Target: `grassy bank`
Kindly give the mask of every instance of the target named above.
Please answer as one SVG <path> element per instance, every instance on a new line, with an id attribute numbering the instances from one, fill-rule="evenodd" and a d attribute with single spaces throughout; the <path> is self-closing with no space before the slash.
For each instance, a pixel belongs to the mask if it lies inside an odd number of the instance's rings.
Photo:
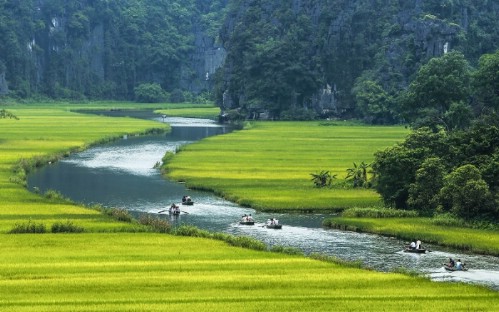
<path id="1" fill-rule="evenodd" d="M 353 189 L 345 183 L 346 170 L 363 161 L 368 163 L 372 161 L 374 151 L 391 145 L 402 140 L 409 130 L 400 127 L 375 127 L 348 124 L 341 122 L 257 122 L 252 124 L 249 130 L 238 131 L 222 136 L 212 137 L 185 147 L 165 166 L 169 177 L 187 182 L 190 187 L 211 190 L 235 202 L 261 210 L 340 210 L 351 206 L 364 207 L 380 205 L 380 198 L 374 191 L 365 189 Z M 332 188 L 315 188 L 311 180 L 311 174 L 325 169 L 337 176 Z"/>
<path id="2" fill-rule="evenodd" d="M 0 311 L 195 311 L 319 311 L 324 310 L 347 311 L 400 311 L 409 309 L 415 311 L 451 311 L 468 310 L 493 311 L 499 303 L 499 294 L 485 288 L 461 284 L 436 283 L 416 277 L 368 271 L 310 259 L 304 257 L 237 248 L 220 241 L 191 237 L 183 237 L 137 231 L 135 223 L 118 222 L 96 210 L 88 209 L 55 199 L 46 198 L 28 192 L 22 185 L 9 181 L 14 174 L 11 169 L 21 158 L 30 159 L 35 156 L 59 155 L 73 149 L 79 149 L 92 143 L 131 133 L 139 133 L 155 127 L 164 128 L 162 124 L 127 118 L 109 118 L 70 113 L 65 107 L 46 106 L 42 109 L 22 108 L 9 109 L 21 120 L 0 120 L 0 250 Z M 6 234 L 16 223 L 29 221 L 48 225 L 60 221 L 69 221 L 85 229 L 84 233 L 32 234 Z"/>
<path id="3" fill-rule="evenodd" d="M 331 218 L 324 221 L 325 226 L 348 230 L 375 233 L 383 235 L 392 236 L 412 241 L 418 238 L 426 243 L 434 243 L 445 246 L 453 247 L 474 252 L 499 256 L 499 234 L 497 231 L 472 229 L 460 227 L 435 225 L 430 218 L 348 218 L 340 217 L 338 218 Z"/>
<path id="4" fill-rule="evenodd" d="M 162 115 L 183 117 L 194 118 L 204 118 L 208 119 L 217 120 L 220 113 L 220 108 L 209 104 L 168 104 L 165 109 L 156 110 L 155 112 Z"/>

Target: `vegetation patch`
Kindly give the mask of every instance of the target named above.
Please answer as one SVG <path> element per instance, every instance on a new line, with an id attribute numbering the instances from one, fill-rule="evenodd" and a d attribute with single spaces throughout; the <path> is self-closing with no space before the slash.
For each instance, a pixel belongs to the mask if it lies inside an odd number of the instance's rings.
<path id="1" fill-rule="evenodd" d="M 435 225 L 431 218 L 360 218 L 336 217 L 323 220 L 324 226 L 353 231 L 374 233 L 382 235 L 391 236 L 410 241 L 418 238 L 426 243 L 430 243 L 457 248 L 463 250 L 467 250 L 471 252 L 487 254 L 499 256 L 499 234 L 496 230 L 482 229 L 474 229 L 451 225 L 447 226 L 439 225 Z"/>

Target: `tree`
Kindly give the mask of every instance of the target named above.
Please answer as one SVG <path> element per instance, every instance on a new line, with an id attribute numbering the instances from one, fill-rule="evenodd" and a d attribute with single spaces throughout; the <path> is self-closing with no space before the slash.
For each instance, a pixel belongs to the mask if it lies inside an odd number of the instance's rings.
<path id="1" fill-rule="evenodd" d="M 351 167 L 347 169 L 347 173 L 346 180 L 348 180 L 352 181 L 354 189 L 356 187 L 370 187 L 371 184 L 368 181 L 368 169 L 372 166 L 362 161 L 358 166 L 354 161 L 352 169 Z"/>
<path id="2" fill-rule="evenodd" d="M 331 173 L 330 172 L 326 170 L 322 170 L 322 171 L 315 173 L 311 173 L 312 177 L 312 180 L 316 188 L 330 187 L 332 183 L 332 180 L 336 178 L 336 175 L 331 175 Z"/>
<path id="3" fill-rule="evenodd" d="M 393 109 L 394 101 L 393 97 L 388 94 L 383 88 L 383 87 L 376 82 L 371 80 L 359 79 L 356 83 L 352 91 L 354 95 L 358 109 L 361 113 L 364 119 L 369 122 L 375 124 L 392 124 L 397 119 L 395 116 L 396 114 Z"/>
<path id="4" fill-rule="evenodd" d="M 441 159 L 436 157 L 426 159 L 421 166 L 416 172 L 415 182 L 410 184 L 409 191 L 409 195 L 407 203 L 409 209 L 419 211 L 425 215 L 432 215 L 438 206 L 439 204 L 439 199 L 438 195 L 443 185 L 443 181 L 445 173 L 445 167 Z"/>
<path id="5" fill-rule="evenodd" d="M 0 119 L 11 118 L 9 119 L 14 119 L 18 120 L 19 118 L 17 116 L 10 112 L 4 109 L 3 109 L 1 110 L 0 111 Z"/>
<path id="6" fill-rule="evenodd" d="M 138 86 L 134 89 L 136 101 L 144 103 L 156 103 L 164 101 L 166 96 L 164 91 L 159 84 L 155 83 L 143 83 Z"/>
<path id="7" fill-rule="evenodd" d="M 475 89 L 475 96 L 479 103 L 479 108 L 487 107 L 497 111 L 499 110 L 499 49 L 493 54 L 485 54 L 480 57 L 478 70 L 473 75 L 473 85 Z"/>
<path id="8" fill-rule="evenodd" d="M 434 116 L 433 121 L 436 120 L 444 122 L 444 117 L 451 107 L 451 103 L 468 103 L 469 98 L 471 93 L 470 88 L 471 74 L 468 63 L 462 54 L 457 52 L 450 52 L 441 57 L 431 59 L 428 63 L 422 66 L 418 72 L 415 79 L 410 84 L 407 91 L 403 93 L 400 99 L 404 117 L 410 122 L 414 123 L 428 115 L 428 111 L 431 111 Z"/>
<path id="9" fill-rule="evenodd" d="M 482 178 L 480 171 L 474 166 L 469 164 L 457 168 L 444 178 L 444 185 L 440 192 L 440 198 L 442 205 L 442 210 L 452 212 L 457 216 L 467 220 L 485 216 L 495 215 L 496 210 L 493 198 L 488 186 Z"/>
<path id="10" fill-rule="evenodd" d="M 372 165 L 373 170 L 376 176 L 374 184 L 376 189 L 382 197 L 386 205 L 406 209 L 409 196 L 409 191 L 410 185 L 416 181 L 416 172 L 427 158 L 434 157 L 447 153 L 448 147 L 445 141 L 446 135 L 444 131 L 434 132 L 427 128 L 422 128 L 415 131 L 408 136 L 405 141 L 383 151 L 379 151 L 375 153 L 375 159 Z"/>

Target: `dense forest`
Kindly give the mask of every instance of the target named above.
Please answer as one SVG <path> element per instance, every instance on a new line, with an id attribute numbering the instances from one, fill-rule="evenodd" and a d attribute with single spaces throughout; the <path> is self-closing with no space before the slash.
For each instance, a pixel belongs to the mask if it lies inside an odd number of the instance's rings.
<path id="1" fill-rule="evenodd" d="M 0 4 L 0 93 L 19 98 L 42 96 L 58 99 L 134 99 L 134 89 L 142 84 L 154 84 L 169 92 L 178 90 L 196 93 L 207 92 L 210 87 L 205 75 L 213 73 L 223 59 L 214 40 L 223 21 L 225 0 L 146 0 L 89 0 L 75 1 L 53 0 L 28 0 L 18 1 L 2 0 Z"/>

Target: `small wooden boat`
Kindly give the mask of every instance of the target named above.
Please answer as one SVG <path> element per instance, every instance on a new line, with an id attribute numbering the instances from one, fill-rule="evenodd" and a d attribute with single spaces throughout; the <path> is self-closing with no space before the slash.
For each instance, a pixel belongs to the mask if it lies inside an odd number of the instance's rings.
<path id="1" fill-rule="evenodd" d="M 184 195 L 182 198 L 182 204 L 185 205 L 193 205 L 194 203 L 190 197 L 191 196 Z"/>
<path id="2" fill-rule="evenodd" d="M 255 223 L 255 221 L 251 220 L 247 220 L 249 221 L 240 221 L 239 224 L 244 225 L 254 225 Z"/>
<path id="3" fill-rule="evenodd" d="M 404 252 L 415 253 L 426 253 L 426 249 L 422 248 L 418 249 L 414 248 L 407 248 L 407 246 L 404 250 Z"/>
<path id="4" fill-rule="evenodd" d="M 282 225 L 280 224 L 268 224 L 267 223 L 266 228 L 273 229 L 282 229 Z"/>
<path id="5" fill-rule="evenodd" d="M 455 267 L 451 267 L 447 264 L 444 264 L 445 271 L 446 270 L 451 272 L 458 271 L 468 271 L 468 269 L 464 267 L 461 268 L 463 269 L 458 269 Z"/>

